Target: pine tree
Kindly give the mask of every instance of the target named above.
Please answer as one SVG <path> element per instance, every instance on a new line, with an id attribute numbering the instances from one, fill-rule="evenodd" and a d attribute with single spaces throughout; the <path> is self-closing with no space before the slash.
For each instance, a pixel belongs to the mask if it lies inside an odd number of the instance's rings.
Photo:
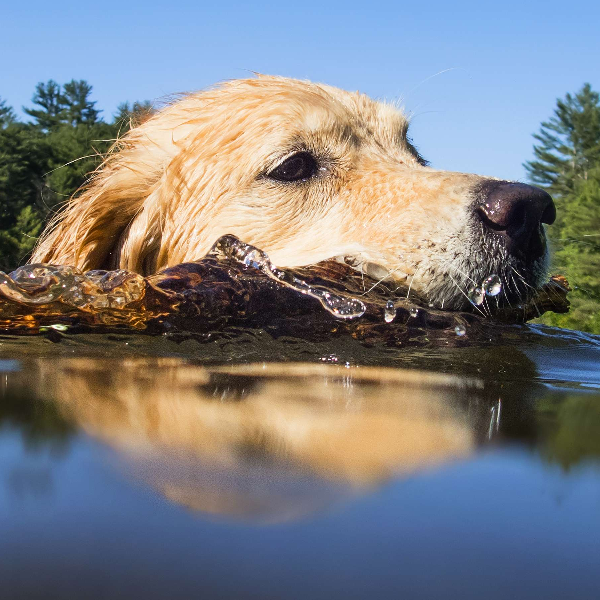
<path id="1" fill-rule="evenodd" d="M 0 271 L 10 272 L 17 266 L 25 261 L 31 253 L 39 235 L 41 233 L 43 222 L 39 215 L 32 206 L 25 206 L 19 213 L 13 226 L 4 230 L 0 230 Z"/>
<path id="2" fill-rule="evenodd" d="M 600 162 L 597 167 L 589 171 L 588 178 L 579 183 L 574 194 L 568 200 L 568 212 L 563 217 L 559 233 L 554 239 L 554 269 L 565 273 L 574 291 L 570 295 L 571 309 L 567 315 L 549 315 L 544 321 L 552 324 L 600 334 Z"/>
<path id="3" fill-rule="evenodd" d="M 50 150 L 41 131 L 29 124 L 13 122 L 5 127 L 0 127 L 0 270 L 12 270 L 28 255 L 41 228 L 42 218 L 37 203 Z"/>
<path id="4" fill-rule="evenodd" d="M 50 80 L 46 83 L 41 82 L 36 85 L 36 91 L 33 96 L 32 102 L 40 107 L 39 109 L 23 108 L 24 112 L 31 116 L 35 119 L 37 127 L 45 131 L 49 131 L 57 127 L 65 119 L 65 99 L 59 85 L 54 80 Z"/>
<path id="5" fill-rule="evenodd" d="M 73 80 L 62 86 L 51 80 L 37 85 L 33 99 L 34 107 L 23 110 L 34 119 L 29 123 L 18 122 L 11 108 L 0 98 L 0 270 L 11 271 L 27 258 L 46 219 L 56 211 L 58 205 L 73 195 L 86 180 L 87 175 L 96 168 L 115 139 L 133 124 L 138 124 L 152 114 L 151 104 L 147 102 L 124 106 L 114 123 L 106 123 L 100 117 L 94 101 L 90 100 L 92 86 L 83 80 Z M 119 122 L 122 117 L 127 122 Z"/>
<path id="6" fill-rule="evenodd" d="M 567 94 L 564 99 L 557 99 L 557 105 L 553 115 L 548 121 L 541 123 L 540 132 L 533 137 L 541 143 L 533 146 L 536 160 L 525 162 L 524 166 L 531 182 L 545 188 L 550 192 L 560 197 L 572 194 L 575 190 L 578 181 L 587 179 L 590 169 L 600 163 L 600 96 L 587 82 L 574 96 Z"/>
<path id="7" fill-rule="evenodd" d="M 90 95 L 93 87 L 84 80 L 72 80 L 63 86 L 63 101 L 65 106 L 64 113 L 64 120 L 74 126 L 83 124 L 88 125 L 93 125 L 98 121 L 99 111 L 94 108 L 96 102 L 90 100 Z"/>
<path id="8" fill-rule="evenodd" d="M 600 334 L 600 95 L 587 84 L 574 96 L 567 94 L 564 100 L 558 100 L 554 115 L 549 121 L 542 123 L 540 133 L 533 136 L 542 144 L 534 146 L 534 155 L 538 159 L 524 164 L 531 181 L 546 188 L 553 194 L 557 207 L 557 221 L 548 231 L 554 251 L 552 271 L 566 275 L 573 289 L 570 295 L 571 309 L 567 315 L 548 314 L 541 320 L 546 323 Z"/>
<path id="9" fill-rule="evenodd" d="M 46 143 L 43 133 L 27 124 L 21 123 L 13 123 L 8 126 L 0 129 L 0 229 L 10 228 L 14 223 L 20 210 L 25 206 L 35 204 L 42 181 L 48 165 L 47 160 L 51 150 Z"/>
<path id="10" fill-rule="evenodd" d="M 0 98 L 0 129 L 4 128 L 17 121 L 16 116 L 12 108 L 12 107 L 6 105 L 6 102 Z"/>

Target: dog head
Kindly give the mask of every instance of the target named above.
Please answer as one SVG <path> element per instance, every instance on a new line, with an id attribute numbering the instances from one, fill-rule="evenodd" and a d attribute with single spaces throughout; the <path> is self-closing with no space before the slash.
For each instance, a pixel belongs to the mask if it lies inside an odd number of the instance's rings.
<path id="1" fill-rule="evenodd" d="M 94 176 L 89 187 L 73 200 L 42 240 L 32 260 L 75 265 L 85 269 L 122 267 L 146 274 L 173 265 L 202 258 L 221 235 L 231 234 L 266 251 L 277 266 L 301 266 L 338 256 L 375 276 L 405 282 L 436 306 L 457 309 L 467 305 L 467 289 L 493 274 L 502 279 L 506 300 L 519 299 L 530 287 L 536 288 L 545 276 L 547 254 L 543 224 L 554 221 L 554 206 L 550 197 L 539 188 L 472 175 L 436 170 L 427 166 L 407 136 L 408 120 L 396 107 L 328 86 L 283 78 L 260 76 L 254 79 L 233 81 L 211 90 L 185 96 L 125 135 Z"/>

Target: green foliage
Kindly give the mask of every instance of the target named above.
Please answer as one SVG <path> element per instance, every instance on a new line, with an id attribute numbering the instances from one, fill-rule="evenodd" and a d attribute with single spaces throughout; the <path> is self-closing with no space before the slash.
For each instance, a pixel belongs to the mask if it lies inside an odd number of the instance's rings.
<path id="1" fill-rule="evenodd" d="M 588 179 L 578 183 L 573 194 L 564 198 L 560 205 L 564 215 L 557 233 L 553 237 L 555 271 L 559 271 L 566 275 L 574 291 L 569 296 L 571 303 L 571 310 L 565 315 L 548 315 L 543 318 L 545 323 L 596 333 L 600 333 L 600 165 L 589 173 Z"/>
<path id="2" fill-rule="evenodd" d="M 126 132 L 132 124 L 145 119 L 152 111 L 150 103 L 121 104 L 118 116 L 111 124 L 100 119 L 99 112 L 91 98 L 92 86 L 85 81 L 72 80 L 62 86 L 51 80 L 37 85 L 32 100 L 34 107 L 23 109 L 32 119 L 29 123 L 18 122 L 13 109 L 0 99 L 0 270 L 9 271 L 26 261 L 47 219 L 84 184 L 89 173 L 95 170 L 116 138 Z"/>
<path id="3" fill-rule="evenodd" d="M 4 230 L 0 230 L 0 270 L 9 272 L 18 264 L 25 261 L 32 251 L 38 236 L 42 232 L 43 223 L 42 219 L 32 206 L 26 206 L 19 213 L 16 218 L 15 223 L 11 228 Z"/>
<path id="4" fill-rule="evenodd" d="M 44 131 L 49 131 L 66 124 L 73 126 L 83 125 L 93 125 L 98 121 L 99 111 L 94 108 L 96 102 L 89 99 L 93 87 L 83 80 L 78 81 L 73 80 L 61 86 L 52 80 L 45 83 L 38 83 L 32 101 L 40 108 L 24 108 L 25 112 L 33 118 L 36 126 Z"/>
<path id="5" fill-rule="evenodd" d="M 564 100 L 559 99 L 553 117 L 541 125 L 540 133 L 533 136 L 541 143 L 533 147 L 536 160 L 524 164 L 532 182 L 546 188 L 554 197 L 557 207 L 557 221 L 548 231 L 553 251 L 553 272 L 566 275 L 573 290 L 569 297 L 571 304 L 571 311 L 566 315 L 547 314 L 540 320 L 544 323 L 596 333 L 600 333 L 600 95 L 586 83 L 576 95 L 567 94 Z"/>
<path id="6" fill-rule="evenodd" d="M 537 406 L 539 429 L 542 434 L 542 453 L 547 460 L 559 463 L 564 469 L 569 469 L 586 460 L 597 459 L 600 455 L 600 404 L 598 395 L 587 395 L 577 394 L 560 397 L 553 395 L 541 400 Z"/>
<path id="7" fill-rule="evenodd" d="M 39 108 L 38 109 L 24 108 L 24 111 L 33 118 L 38 128 L 47 131 L 58 125 L 63 117 L 64 101 L 60 86 L 54 80 L 50 80 L 46 83 L 41 82 L 37 84 L 32 100 Z"/>
<path id="8" fill-rule="evenodd" d="M 541 124 L 540 132 L 533 136 L 540 144 L 534 146 L 534 155 L 537 160 L 526 162 L 524 166 L 532 182 L 545 188 L 552 193 L 562 197 L 574 193 L 578 181 L 587 179 L 590 170 L 600 163 L 600 95 L 591 89 L 590 84 L 586 83 L 576 95 L 567 94 L 564 100 L 558 99 L 554 116 Z"/>
<path id="9" fill-rule="evenodd" d="M 21 209 L 28 205 L 35 204 L 35 200 L 42 185 L 48 151 L 44 136 L 37 130 L 25 124 L 14 122 L 4 128 L 0 129 L 0 221 L 2 229 L 7 229 L 13 226 Z"/>
<path id="10" fill-rule="evenodd" d="M 99 111 L 94 108 L 96 102 L 89 99 L 93 87 L 83 80 L 78 81 L 72 80 L 63 86 L 64 120 L 75 127 L 83 124 L 92 125 L 98 121 Z"/>
<path id="11" fill-rule="evenodd" d="M 46 157 L 46 172 L 43 186 L 40 190 L 39 207 L 44 216 L 56 209 L 58 205 L 64 202 L 84 184 L 88 174 L 95 170 L 101 162 L 104 155 L 116 139 L 115 126 L 99 121 L 93 124 L 72 126 L 64 124 L 47 133 L 44 141 L 50 146 L 51 150 Z"/>
<path id="12" fill-rule="evenodd" d="M 16 121 L 16 117 L 12 108 L 6 105 L 5 101 L 0 98 L 0 130 L 5 128 Z"/>

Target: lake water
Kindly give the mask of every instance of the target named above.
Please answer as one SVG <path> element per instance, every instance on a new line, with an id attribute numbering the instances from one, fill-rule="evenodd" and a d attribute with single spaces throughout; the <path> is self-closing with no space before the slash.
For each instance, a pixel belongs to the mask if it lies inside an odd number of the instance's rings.
<path id="1" fill-rule="evenodd" d="M 58 334 L 51 336 L 0 336 L 0 598 L 139 598 L 479 598 L 600 599 L 600 337 L 536 326 L 501 326 L 499 338 L 455 347 L 423 343 L 417 347 L 365 346 L 348 337 L 312 342 L 283 336 L 275 339 L 263 329 L 234 330 L 216 340 L 133 334 Z"/>

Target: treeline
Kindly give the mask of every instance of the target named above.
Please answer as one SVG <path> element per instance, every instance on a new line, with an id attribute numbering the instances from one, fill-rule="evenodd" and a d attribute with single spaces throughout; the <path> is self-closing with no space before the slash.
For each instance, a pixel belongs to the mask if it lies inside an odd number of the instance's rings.
<path id="1" fill-rule="evenodd" d="M 44 225 L 55 211 L 86 181 L 86 176 L 100 164 L 103 155 L 118 137 L 130 128 L 132 124 L 145 118 L 152 111 L 150 103 L 121 104 L 113 118 L 104 121 L 91 98 L 92 86 L 83 80 L 72 80 L 62 86 L 51 80 L 37 85 L 32 100 L 32 106 L 22 109 L 30 117 L 26 123 L 18 119 L 13 109 L 0 97 L 0 270 L 9 271 L 26 261 Z"/>
<path id="2" fill-rule="evenodd" d="M 47 220 L 86 181 L 86 176 L 100 164 L 103 155 L 117 138 L 134 124 L 146 118 L 152 111 L 150 103 L 121 104 L 111 119 L 104 121 L 91 98 L 92 87 L 85 81 L 71 81 L 61 86 L 52 80 L 37 85 L 31 107 L 23 108 L 30 120 L 21 122 L 0 97 L 0 270 L 9 271 L 26 260 Z M 600 334 L 600 96 L 587 84 L 578 92 L 558 100 L 554 113 L 535 136 L 534 159 L 524 164 L 531 182 L 548 190 L 556 201 L 558 212 L 557 223 L 548 229 L 554 253 L 553 273 L 565 273 L 574 290 L 570 295 L 572 307 L 568 315 L 545 315 L 543 322 Z"/>
<path id="3" fill-rule="evenodd" d="M 569 296 L 571 303 L 571 311 L 566 315 L 546 314 L 541 321 L 549 324 L 596 333 L 600 333 L 600 95 L 587 83 L 575 95 L 567 94 L 564 99 L 558 99 L 554 113 L 548 121 L 542 123 L 539 133 L 535 134 L 534 159 L 524 164 L 531 182 L 549 191 L 554 198 L 557 208 L 557 222 L 548 231 L 553 251 L 552 272 L 565 274 L 574 290 Z"/>

